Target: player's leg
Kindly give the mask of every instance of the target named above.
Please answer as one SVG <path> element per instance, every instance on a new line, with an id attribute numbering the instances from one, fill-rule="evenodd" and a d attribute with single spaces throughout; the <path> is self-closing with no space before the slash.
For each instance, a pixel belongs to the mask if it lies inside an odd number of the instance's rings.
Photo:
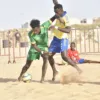
<path id="1" fill-rule="evenodd" d="M 75 68 L 76 68 L 79 73 L 83 72 L 82 71 L 76 64 L 77 63 L 75 63 L 67 56 L 66 51 L 66 50 L 62 52 L 61 51 L 61 56 L 64 61 L 68 62 L 68 64 L 69 64 Z"/>
<path id="2" fill-rule="evenodd" d="M 67 64 L 67 61 L 66 63 L 63 59 L 59 64 L 59 62 L 55 63 L 59 66 L 62 66 Z"/>
<path id="3" fill-rule="evenodd" d="M 84 63 L 100 63 L 100 61 L 96 61 L 88 60 L 84 59 Z"/>
<path id="4" fill-rule="evenodd" d="M 42 70 L 41 81 L 40 80 L 41 84 L 44 80 L 47 68 L 48 62 L 48 55 L 46 53 L 43 57 L 43 61 Z"/>
<path id="5" fill-rule="evenodd" d="M 59 66 L 62 66 L 66 64 L 63 63 L 55 63 Z"/>
<path id="6" fill-rule="evenodd" d="M 9 37 L 8 42 L 10 43 L 8 44 L 10 48 L 12 45 L 12 38 Z"/>
<path id="7" fill-rule="evenodd" d="M 77 62 L 80 64 L 89 63 L 100 63 L 100 61 L 94 61 L 85 59 L 81 59 Z"/>
<path id="8" fill-rule="evenodd" d="M 17 47 L 17 40 L 15 38 L 15 47 Z"/>
<path id="9" fill-rule="evenodd" d="M 32 60 L 27 60 L 26 63 L 22 69 L 22 70 L 18 79 L 20 82 L 21 80 L 23 75 L 29 68 L 32 62 Z"/>
<path id="10" fill-rule="evenodd" d="M 49 59 L 48 57 L 49 61 L 49 62 L 53 71 L 53 76 L 52 81 L 54 81 L 57 73 L 59 72 L 57 71 L 55 65 L 55 61 L 53 57 L 56 53 L 49 53 Z"/>
<path id="11" fill-rule="evenodd" d="M 81 73 L 82 72 L 80 68 L 77 66 L 75 62 L 74 62 L 68 57 L 67 52 L 69 42 L 68 39 L 62 39 L 61 42 L 61 56 L 63 60 L 75 68 L 76 68 L 79 73 Z"/>
<path id="12" fill-rule="evenodd" d="M 55 54 L 60 52 L 59 48 L 59 44 L 60 42 L 58 38 L 54 37 L 53 38 L 53 39 L 50 45 L 49 50 L 49 59 L 48 57 L 49 61 L 49 62 L 53 71 L 53 76 L 52 81 L 54 81 L 57 73 L 59 72 L 56 70 L 54 58 L 53 57 Z"/>

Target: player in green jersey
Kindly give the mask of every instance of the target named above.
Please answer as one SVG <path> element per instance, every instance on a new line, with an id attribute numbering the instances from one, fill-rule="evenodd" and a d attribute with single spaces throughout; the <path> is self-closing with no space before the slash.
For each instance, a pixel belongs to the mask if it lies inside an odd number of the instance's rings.
<path id="1" fill-rule="evenodd" d="M 42 74 L 40 83 L 41 82 L 45 81 L 44 80 L 44 79 L 46 72 L 47 67 L 48 55 L 48 30 L 51 24 L 57 17 L 56 15 L 54 16 L 48 21 L 47 21 L 40 26 L 40 21 L 36 19 L 33 19 L 30 24 L 30 25 L 32 29 L 28 34 L 31 44 L 31 46 L 29 50 L 25 66 L 22 68 L 22 72 L 21 72 L 19 77 L 18 80 L 21 81 L 22 79 L 23 74 L 28 70 L 34 59 L 35 60 L 40 58 L 40 55 L 43 59 Z M 56 70 L 54 71 L 57 72 L 56 69 L 57 68 L 51 68 Z"/>

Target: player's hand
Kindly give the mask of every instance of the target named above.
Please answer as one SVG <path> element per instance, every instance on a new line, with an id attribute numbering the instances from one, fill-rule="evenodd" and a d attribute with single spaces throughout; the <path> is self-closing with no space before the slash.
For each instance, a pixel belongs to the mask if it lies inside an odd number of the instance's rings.
<path id="1" fill-rule="evenodd" d="M 61 23 L 65 24 L 65 22 L 62 18 L 58 18 L 58 19 L 60 22 Z"/>
<path id="2" fill-rule="evenodd" d="M 51 30 L 55 29 L 55 26 L 51 26 L 50 25 L 49 30 Z"/>
<path id="3" fill-rule="evenodd" d="M 47 56 L 48 56 L 49 53 L 45 51 L 42 53 L 41 52 L 41 57 L 43 57 L 43 58 Z"/>
<path id="4" fill-rule="evenodd" d="M 57 0 L 53 0 L 54 5 L 58 4 L 58 1 Z"/>

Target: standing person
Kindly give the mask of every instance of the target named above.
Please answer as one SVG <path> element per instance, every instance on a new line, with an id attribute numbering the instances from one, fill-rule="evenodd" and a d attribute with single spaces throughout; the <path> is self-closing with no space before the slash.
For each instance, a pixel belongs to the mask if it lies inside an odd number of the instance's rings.
<path id="1" fill-rule="evenodd" d="M 31 44 L 31 46 L 29 50 L 25 66 L 22 68 L 22 72 L 21 72 L 19 77 L 18 80 L 21 81 L 22 79 L 23 74 L 28 70 L 33 61 L 40 58 L 40 55 L 43 59 L 42 72 L 41 81 L 39 82 L 43 82 L 45 77 L 47 67 L 48 55 L 48 30 L 51 24 L 56 18 L 56 16 L 54 16 L 48 21 L 47 21 L 40 26 L 40 21 L 36 19 L 32 20 L 30 24 L 30 25 L 32 29 L 28 34 Z"/>
<path id="2" fill-rule="evenodd" d="M 9 47 L 13 46 L 12 45 L 12 42 L 13 38 L 11 32 L 11 31 L 10 29 L 7 33 L 7 35 L 6 35 L 9 43 Z"/>
<path id="3" fill-rule="evenodd" d="M 66 51 L 68 48 L 68 38 L 67 34 L 69 34 L 71 30 L 71 27 L 69 26 L 69 22 L 67 14 L 67 12 L 63 10 L 63 7 L 60 3 L 59 5 L 57 0 L 53 0 L 54 4 L 55 4 L 54 9 L 55 14 L 59 16 L 59 19 L 56 19 L 56 21 L 55 25 L 50 27 L 50 28 L 52 31 L 52 32 L 54 35 L 53 39 L 50 45 L 49 52 L 49 62 L 51 66 L 53 69 L 53 80 L 52 78 L 53 82 L 55 80 L 56 72 L 54 68 L 55 68 L 55 62 L 53 58 L 53 56 L 57 53 L 61 53 L 61 56 L 63 60 L 67 62 L 72 66 L 77 69 L 77 70 L 80 74 L 82 72 L 80 68 L 75 64 L 77 63 L 75 63 L 67 56 L 66 55 Z"/>
<path id="4" fill-rule="evenodd" d="M 17 44 L 20 43 L 21 35 L 21 33 L 17 30 L 16 30 L 14 35 L 15 37 L 15 47 L 17 47 Z"/>

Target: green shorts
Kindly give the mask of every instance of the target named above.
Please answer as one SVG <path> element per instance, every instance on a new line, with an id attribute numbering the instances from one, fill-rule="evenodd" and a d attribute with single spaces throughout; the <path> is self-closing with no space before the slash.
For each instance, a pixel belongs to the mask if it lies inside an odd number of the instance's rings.
<path id="1" fill-rule="evenodd" d="M 31 48 L 30 49 L 28 53 L 27 60 L 37 60 L 38 59 L 39 61 L 41 54 L 42 53 L 36 52 L 37 51 Z M 43 51 L 48 51 L 48 47 L 41 47 L 40 49 Z"/>
<path id="2" fill-rule="evenodd" d="M 40 59 L 40 56 L 41 54 L 37 52 L 33 52 L 35 53 L 28 53 L 27 60 L 33 60 Z"/>

